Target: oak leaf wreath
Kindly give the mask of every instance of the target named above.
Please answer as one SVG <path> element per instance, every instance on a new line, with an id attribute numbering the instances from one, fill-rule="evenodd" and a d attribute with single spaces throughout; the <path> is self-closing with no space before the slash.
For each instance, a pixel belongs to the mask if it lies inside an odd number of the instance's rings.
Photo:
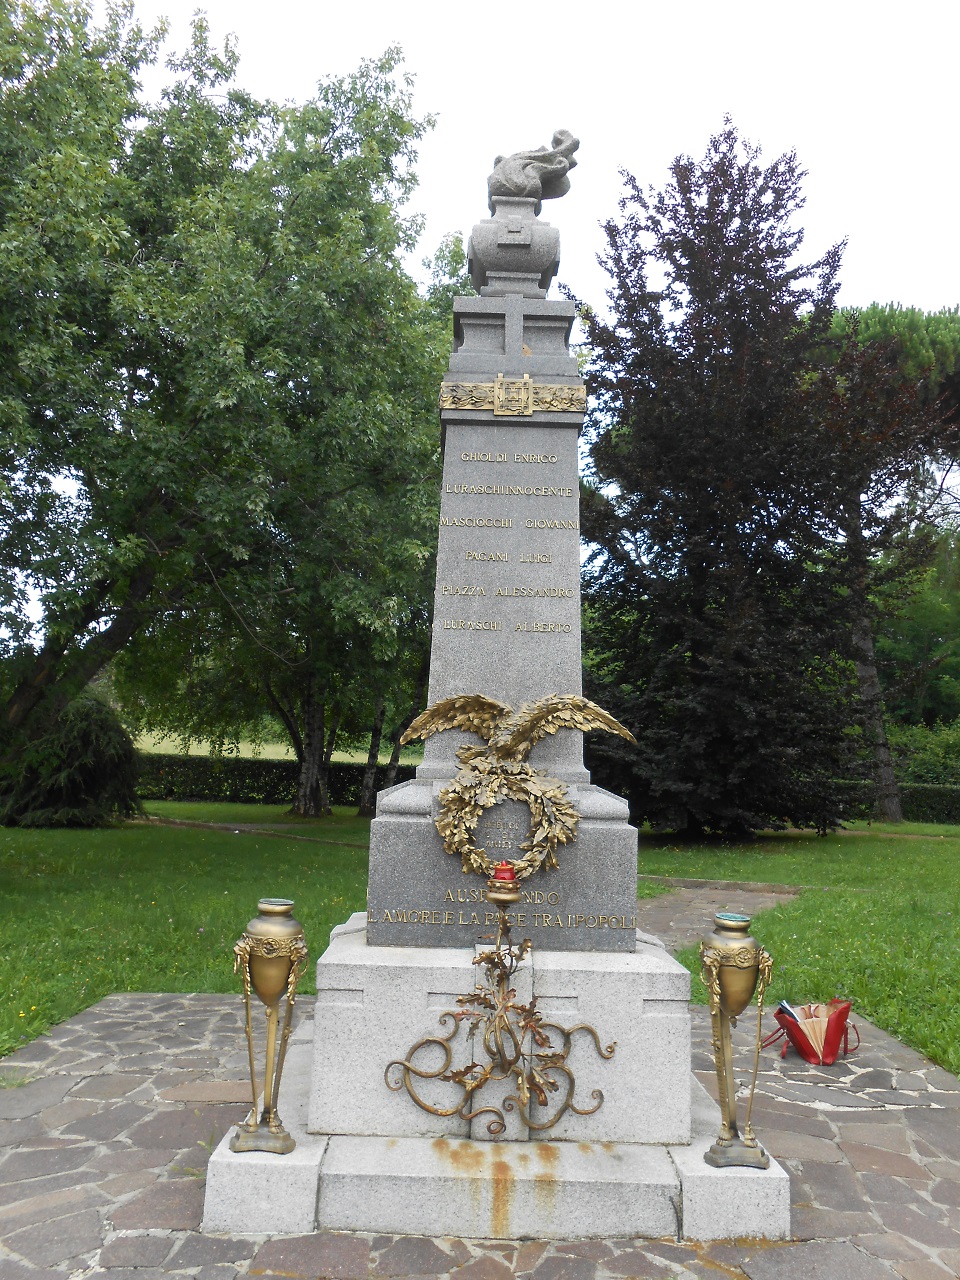
<path id="1" fill-rule="evenodd" d="M 459 695 L 438 702 L 415 719 L 400 739 L 403 744 L 454 728 L 475 734 L 483 740 L 484 746 L 465 745 L 456 751 L 461 770 L 439 796 L 441 812 L 435 823 L 447 854 L 460 854 L 463 872 L 492 876 L 495 864 L 475 841 L 476 826 L 483 812 L 506 798 L 527 803 L 532 820 L 526 840 L 519 845 L 524 855 L 512 864 L 517 878 L 523 880 L 545 865 L 557 868 L 556 847 L 576 838 L 579 816 L 563 782 L 526 763 L 535 743 L 563 729 L 587 731 L 600 728 L 636 742 L 629 730 L 591 701 L 577 695 L 550 695 L 516 709 L 480 694 Z"/>

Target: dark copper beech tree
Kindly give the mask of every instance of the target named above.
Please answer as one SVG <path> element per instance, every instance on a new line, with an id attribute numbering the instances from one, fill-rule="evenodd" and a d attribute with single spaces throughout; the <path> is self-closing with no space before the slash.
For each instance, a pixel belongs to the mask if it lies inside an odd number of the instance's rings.
<path id="1" fill-rule="evenodd" d="M 810 263 L 800 263 L 801 169 L 793 152 L 765 166 L 728 120 L 700 162 L 679 156 L 662 191 L 645 193 L 628 174 L 619 219 L 606 223 L 609 318 L 581 305 L 590 356 L 587 379 L 593 406 L 589 422 L 591 468 L 583 515 L 585 535 L 595 546 L 586 572 L 588 679 L 593 695 L 633 730 L 639 745 L 599 744 L 631 795 L 635 817 L 693 834 L 709 830 L 733 834 L 787 823 L 828 827 L 842 812 L 837 782 L 848 770 L 859 714 L 851 601 L 864 588 L 862 547 L 850 555 L 851 502 L 869 498 L 870 481 L 889 443 L 922 464 L 924 409 L 910 387 L 850 333 L 832 337 L 842 244 Z"/>

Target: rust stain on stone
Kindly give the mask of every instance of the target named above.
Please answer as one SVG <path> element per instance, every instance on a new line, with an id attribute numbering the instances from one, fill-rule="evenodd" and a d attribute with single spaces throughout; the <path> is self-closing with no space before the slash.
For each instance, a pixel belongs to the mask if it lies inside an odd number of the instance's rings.
<path id="1" fill-rule="evenodd" d="M 555 1145 L 548 1142 L 540 1142 L 535 1145 L 536 1153 L 544 1165 L 551 1166 L 555 1165 L 560 1159 L 560 1155 L 559 1151 Z"/>
<path id="2" fill-rule="evenodd" d="M 438 1156 L 454 1167 L 457 1171 L 467 1173 L 477 1173 L 483 1168 L 484 1160 L 484 1154 L 478 1144 L 466 1141 L 462 1141 L 454 1145 L 446 1138 L 437 1138 L 432 1143 L 433 1149 Z"/>
<path id="3" fill-rule="evenodd" d="M 585 1142 L 578 1142 L 578 1149 L 584 1154 L 589 1155 L 593 1153 L 593 1149 L 592 1144 Z"/>
<path id="4" fill-rule="evenodd" d="M 491 1227 L 493 1238 L 510 1239 L 510 1214 L 513 1186 L 513 1173 L 508 1163 L 504 1160 L 493 1160 L 492 1165 L 492 1173 L 493 1177 L 492 1194 Z"/>

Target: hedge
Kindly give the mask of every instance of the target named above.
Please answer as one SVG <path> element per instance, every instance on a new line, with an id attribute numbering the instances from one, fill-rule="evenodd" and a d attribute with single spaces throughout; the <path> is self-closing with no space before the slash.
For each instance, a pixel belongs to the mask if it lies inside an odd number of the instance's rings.
<path id="1" fill-rule="evenodd" d="M 292 803 L 296 789 L 299 768 L 295 761 L 228 757 L 192 756 L 140 752 L 139 797 L 143 800 L 166 799 L 263 803 L 267 804 Z M 900 790 L 905 821 L 960 824 L 960 786 L 902 783 Z M 364 767 L 361 763 L 334 763 L 330 765 L 329 786 L 331 804 L 358 805 Z M 874 789 L 869 782 L 841 782 L 842 816 L 847 819 L 871 818 L 875 814 Z M 402 765 L 397 768 L 396 782 L 406 781 L 415 775 L 415 765 Z M 385 768 L 381 766 L 377 774 L 377 790 L 383 787 Z M 610 778 L 603 781 L 614 790 Z"/>
<path id="2" fill-rule="evenodd" d="M 917 783 L 901 783 L 899 787 L 904 821 L 948 824 L 960 824 L 960 786 Z M 849 819 L 871 819 L 876 817 L 875 789 L 872 783 L 851 781 L 841 783 L 843 799 L 843 817 Z"/>
<path id="3" fill-rule="evenodd" d="M 140 752 L 138 793 L 141 800 L 184 800 L 240 802 L 271 804 L 293 803 L 298 779 L 298 765 L 294 760 L 258 759 L 183 755 Z M 359 804 L 364 764 L 333 762 L 329 771 L 329 791 L 331 804 L 346 806 Z M 396 781 L 401 782 L 415 776 L 415 766 L 402 765 L 397 768 Z M 377 774 L 377 790 L 383 786 L 385 767 L 379 767 Z"/>

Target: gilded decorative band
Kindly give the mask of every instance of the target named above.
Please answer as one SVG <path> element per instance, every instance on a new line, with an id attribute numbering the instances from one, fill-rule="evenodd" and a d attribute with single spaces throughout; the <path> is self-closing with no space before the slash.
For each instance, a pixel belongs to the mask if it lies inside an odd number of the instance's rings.
<path id="1" fill-rule="evenodd" d="M 508 379 L 499 374 L 494 382 L 476 383 L 446 382 L 442 384 L 438 406 L 442 410 L 492 410 L 495 416 L 529 416 L 538 411 L 583 413 L 586 409 L 586 389 L 581 385 L 558 385 L 534 383 L 527 374 L 521 379 Z"/>

